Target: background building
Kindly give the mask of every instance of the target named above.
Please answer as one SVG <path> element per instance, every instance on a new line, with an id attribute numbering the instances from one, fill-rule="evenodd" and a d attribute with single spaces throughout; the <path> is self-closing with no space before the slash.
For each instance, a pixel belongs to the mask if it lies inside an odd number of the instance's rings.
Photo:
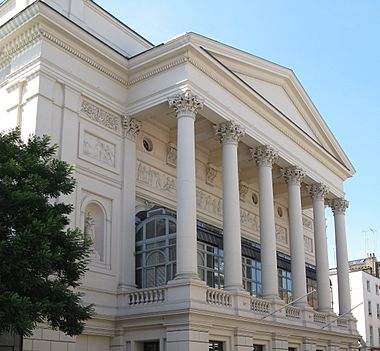
<path id="1" fill-rule="evenodd" d="M 380 349 L 380 298 L 379 294 L 380 286 L 380 279 L 378 275 L 378 263 L 375 254 L 369 254 L 367 258 L 349 261 L 350 273 L 350 284 L 351 298 L 353 309 L 352 314 L 357 320 L 357 328 L 366 345 L 361 349 L 372 350 L 376 350 Z M 334 302 L 338 302 L 337 283 L 337 279 L 336 270 L 332 269 L 330 272 L 330 278 L 332 283 L 333 299 Z M 334 310 L 337 313 L 336 303 L 334 303 Z"/>
<path id="2" fill-rule="evenodd" d="M 351 309 L 344 213 L 349 204 L 344 198 L 343 182 L 356 172 L 292 71 L 286 68 L 193 33 L 187 33 L 158 46 L 153 45 L 90 0 L 35 1 L 7 0 L 0 4 L 0 78 L 1 130 L 20 125 L 24 138 L 31 133 L 49 134 L 60 147 L 58 156 L 75 165 L 76 188 L 74 193 L 61 199 L 76 205 L 70 221 L 94 240 L 94 248 L 89 271 L 81 287 L 87 302 L 96 304 L 96 315 L 87 324 L 83 335 L 72 338 L 40 326 L 31 337 L 24 340 L 24 350 L 204 350 L 280 350 L 331 351 L 356 349 L 358 336 L 355 321 L 348 313 Z M 339 320 L 331 310 L 324 204 L 328 202 L 334 211 L 339 282 Z"/>

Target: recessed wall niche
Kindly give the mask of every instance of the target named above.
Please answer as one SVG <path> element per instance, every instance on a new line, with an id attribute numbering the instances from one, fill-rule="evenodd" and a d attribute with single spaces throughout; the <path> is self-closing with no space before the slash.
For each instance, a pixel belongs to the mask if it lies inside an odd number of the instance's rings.
<path id="1" fill-rule="evenodd" d="M 82 217 L 82 227 L 84 234 L 92 240 L 92 251 L 90 255 L 91 265 L 107 269 L 110 269 L 111 232 L 110 207 L 108 204 L 109 200 L 93 196 L 89 197 L 86 197 L 82 204 L 82 209 L 81 213 Z"/>

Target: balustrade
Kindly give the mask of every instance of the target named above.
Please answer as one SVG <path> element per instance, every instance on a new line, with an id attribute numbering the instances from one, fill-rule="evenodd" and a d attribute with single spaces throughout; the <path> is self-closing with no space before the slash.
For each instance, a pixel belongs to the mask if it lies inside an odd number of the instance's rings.
<path id="1" fill-rule="evenodd" d="M 227 307 L 231 307 L 232 305 L 232 299 L 231 294 L 228 293 L 223 290 L 215 289 L 207 289 L 206 298 L 207 303 L 215 305 Z"/>
<path id="2" fill-rule="evenodd" d="M 127 299 L 129 306 L 142 305 L 160 303 L 164 302 L 166 293 L 165 288 L 154 288 L 150 289 L 144 289 L 131 292 L 127 294 Z"/>

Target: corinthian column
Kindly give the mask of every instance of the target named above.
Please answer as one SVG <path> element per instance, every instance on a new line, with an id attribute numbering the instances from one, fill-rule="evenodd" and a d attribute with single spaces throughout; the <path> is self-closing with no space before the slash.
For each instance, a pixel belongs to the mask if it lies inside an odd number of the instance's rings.
<path id="1" fill-rule="evenodd" d="M 308 190 L 313 202 L 314 233 L 317 282 L 318 310 L 322 312 L 327 312 L 331 311 L 330 281 L 329 278 L 328 253 L 326 230 L 325 207 L 325 197 L 328 192 L 328 188 L 323 184 L 319 183 L 308 186 Z"/>
<path id="2" fill-rule="evenodd" d="M 242 267 L 241 244 L 240 221 L 240 210 L 239 187 L 237 149 L 239 140 L 244 134 L 244 129 L 233 121 L 229 121 L 220 125 L 216 130 L 216 134 L 223 146 L 223 232 L 224 254 L 224 278 L 226 290 L 242 290 Z"/>
<path id="3" fill-rule="evenodd" d="M 259 169 L 259 205 L 260 227 L 261 257 L 262 275 L 263 297 L 267 299 L 271 299 L 275 300 L 279 299 L 278 290 L 277 261 L 275 224 L 274 213 L 273 189 L 272 178 L 272 166 L 278 155 L 277 151 L 266 144 L 250 150 L 252 157 L 255 159 Z"/>
<path id="4" fill-rule="evenodd" d="M 177 181 L 176 185 L 177 189 L 177 237 L 176 241 L 177 257 L 177 270 L 176 279 L 198 279 L 197 266 L 197 243 L 196 220 L 196 189 L 195 166 L 195 138 L 194 123 L 196 114 L 203 106 L 203 102 L 189 90 L 168 98 L 169 106 L 175 109 L 177 117 Z"/>
<path id="5" fill-rule="evenodd" d="M 300 168 L 296 166 L 292 166 L 281 172 L 288 186 L 289 225 L 290 233 L 291 270 L 292 276 L 292 295 L 293 300 L 297 300 L 294 304 L 299 307 L 303 307 L 307 306 L 307 297 L 305 260 L 303 227 L 302 216 L 301 193 L 300 187 L 305 174 L 305 172 Z"/>
<path id="6" fill-rule="evenodd" d="M 135 259 L 134 255 L 135 247 L 135 216 L 136 194 L 136 145 L 135 140 L 140 132 L 141 122 L 133 118 L 125 116 L 123 121 L 124 135 L 123 179 L 122 195 L 121 218 L 120 258 L 120 270 L 119 289 L 124 290 L 130 290 L 135 288 Z"/>
<path id="7" fill-rule="evenodd" d="M 348 207 L 348 201 L 342 198 L 336 198 L 331 201 L 331 207 L 334 215 L 335 231 L 336 249 L 337 269 L 338 285 L 339 307 L 339 315 L 348 314 L 351 309 L 350 289 L 349 274 L 349 270 L 347 248 L 345 225 L 345 212 Z"/>

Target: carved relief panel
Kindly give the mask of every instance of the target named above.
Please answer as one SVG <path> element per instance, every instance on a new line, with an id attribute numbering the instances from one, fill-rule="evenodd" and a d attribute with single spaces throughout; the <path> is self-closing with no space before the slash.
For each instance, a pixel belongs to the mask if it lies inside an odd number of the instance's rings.
<path id="1" fill-rule="evenodd" d="M 119 173 L 121 166 L 121 140 L 119 141 L 100 129 L 92 126 L 85 122 L 80 125 L 79 147 L 78 154 L 79 158 L 115 173 Z"/>

